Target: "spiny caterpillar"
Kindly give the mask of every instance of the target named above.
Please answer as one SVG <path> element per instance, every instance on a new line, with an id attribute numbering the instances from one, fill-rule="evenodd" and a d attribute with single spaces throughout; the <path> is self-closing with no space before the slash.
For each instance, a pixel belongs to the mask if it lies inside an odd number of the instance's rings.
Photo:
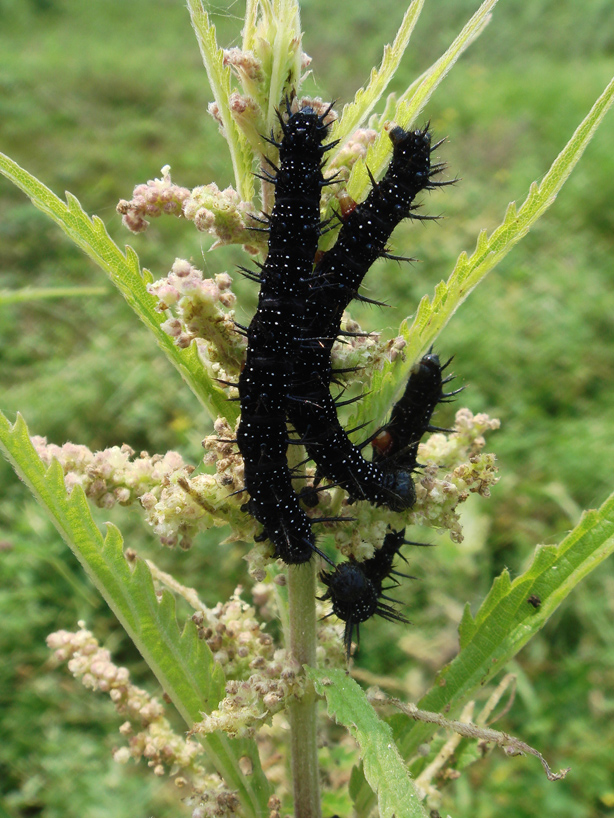
<path id="1" fill-rule="evenodd" d="M 419 192 L 448 184 L 431 180 L 444 168 L 440 163 L 431 167 L 430 154 L 440 143 L 432 147 L 429 129 L 407 132 L 395 127 L 389 134 L 393 145 L 392 159 L 382 180 L 374 184 L 365 201 L 353 208 L 343 221 L 336 243 L 317 264 L 309 285 L 298 358 L 294 366 L 291 400 L 288 405 L 289 419 L 305 445 L 309 457 L 317 464 L 317 474 L 344 488 L 353 500 L 366 500 L 375 505 L 384 505 L 397 512 L 413 507 L 415 495 L 411 471 L 398 460 L 366 461 L 360 447 L 353 444 L 337 419 L 336 406 L 330 392 L 330 383 L 334 376 L 330 360 L 332 345 L 340 333 L 341 316 L 351 299 L 368 300 L 357 293 L 365 274 L 376 259 L 388 256 L 386 245 L 395 227 L 405 218 L 422 219 L 429 218 L 415 213 L 414 199 Z"/>
<path id="2" fill-rule="evenodd" d="M 247 357 L 238 385 L 241 407 L 241 419 L 237 435 L 237 442 L 245 463 L 245 486 L 250 496 L 245 508 L 263 525 L 262 538 L 270 538 L 275 548 L 275 555 L 291 565 L 308 561 L 316 547 L 310 523 L 293 488 L 286 455 L 288 444 L 286 421 L 288 396 L 307 295 L 307 279 L 311 274 L 320 232 L 320 196 L 324 181 L 321 167 L 324 154 L 332 145 L 322 146 L 329 130 L 324 122 L 326 114 L 320 115 L 310 108 L 305 108 L 284 120 L 278 113 L 283 135 L 280 143 L 274 143 L 279 149 L 279 167 L 274 167 L 276 175 L 266 175 L 275 186 L 275 205 L 267 219 L 269 235 L 269 251 L 258 278 L 261 284 L 257 311 L 247 331 L 248 344 Z"/>
<path id="3" fill-rule="evenodd" d="M 354 629 L 359 640 L 359 625 L 376 614 L 387 620 L 408 623 L 407 619 L 387 602 L 397 602 L 386 595 L 383 582 L 394 574 L 407 577 L 393 569 L 394 559 L 400 548 L 405 543 L 404 530 L 400 532 L 391 530 L 387 533 L 381 546 L 372 558 L 360 563 L 352 560 L 341 563 L 332 571 L 320 573 L 320 579 L 328 588 L 321 600 L 332 600 L 332 613 L 345 622 L 344 639 L 347 659 L 349 660 Z"/>
<path id="4" fill-rule="evenodd" d="M 353 501 L 364 500 L 401 512 L 412 507 L 416 499 L 412 475 L 416 468 L 418 443 L 425 432 L 438 429 L 429 423 L 436 405 L 457 392 L 444 393 L 443 367 L 432 350 L 414 367 L 404 394 L 393 409 L 388 423 L 372 438 L 373 458 L 369 462 L 350 440 L 337 419 L 337 405 L 329 390 L 335 374 L 330 361 L 332 345 L 339 335 L 342 313 L 352 299 L 369 301 L 358 292 L 365 274 L 377 258 L 390 257 L 385 247 L 395 227 L 405 218 L 426 219 L 415 213 L 418 193 L 452 183 L 432 181 L 445 166 L 431 163 L 431 137 L 428 127 L 414 132 L 394 127 L 389 134 L 394 150 L 384 178 L 373 186 L 365 201 L 345 213 L 335 245 L 315 264 L 318 240 L 321 233 L 320 198 L 325 181 L 322 174 L 323 156 L 335 143 L 323 145 L 329 129 L 324 120 L 331 109 L 319 114 L 309 106 L 293 114 L 287 101 L 287 119 L 278 114 L 282 132 L 281 141 L 267 140 L 279 149 L 279 166 L 267 160 L 276 174 L 264 171 L 262 178 L 276 186 L 273 211 L 263 219 L 269 232 L 268 255 L 258 274 L 243 271 L 261 284 L 257 311 L 247 331 L 248 344 L 247 359 L 238 384 L 242 415 L 236 439 L 245 464 L 245 487 L 251 497 L 243 507 L 264 526 L 258 539 L 271 539 L 275 555 L 290 565 L 308 562 L 314 551 L 333 564 L 317 547 L 309 520 L 291 483 L 295 476 L 287 461 L 289 420 L 309 457 L 317 463 L 316 484 L 323 478 L 343 487 Z M 348 657 L 355 628 L 375 614 L 389 620 L 407 621 L 384 592 L 394 586 L 383 586 L 388 578 L 397 586 L 394 560 L 404 542 L 404 532 L 390 529 L 372 558 L 361 563 L 353 559 L 320 574 L 334 613 L 346 623 L 344 641 Z M 303 493 L 306 503 L 317 487 Z"/>
<path id="5" fill-rule="evenodd" d="M 360 562 L 352 559 L 337 565 L 333 571 L 321 572 L 320 579 L 328 588 L 322 599 L 332 601 L 332 612 L 345 622 L 344 642 L 349 660 L 354 627 L 359 638 L 359 625 L 375 614 L 390 621 L 407 621 L 390 603 L 397 602 L 385 594 L 392 586 L 384 587 L 383 582 L 394 575 L 405 576 L 394 569 L 394 560 L 403 544 L 422 545 L 404 540 L 405 531 L 391 531 L 387 533 L 381 546 L 370 559 Z M 403 396 L 393 408 L 389 422 L 373 442 L 378 461 L 385 463 L 387 459 L 395 459 L 411 472 L 418 466 L 417 457 L 418 444 L 423 435 L 438 428 L 431 425 L 432 415 L 438 403 L 445 402 L 461 390 L 445 393 L 443 387 L 453 376 L 441 377 L 449 361 L 441 367 L 438 356 L 430 350 L 413 369 Z M 386 441 L 385 452 L 377 442 Z"/>

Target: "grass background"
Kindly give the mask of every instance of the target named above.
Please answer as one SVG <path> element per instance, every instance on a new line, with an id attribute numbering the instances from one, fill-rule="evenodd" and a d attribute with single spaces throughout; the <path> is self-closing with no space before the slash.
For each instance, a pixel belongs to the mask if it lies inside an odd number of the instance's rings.
<path id="1" fill-rule="evenodd" d="M 411 629 L 378 622 L 365 629 L 358 664 L 363 672 L 387 681 L 395 693 L 415 700 L 455 649 L 457 622 L 466 599 L 476 607 L 504 565 L 515 575 L 525 567 L 537 541 L 558 542 L 583 508 L 598 505 L 613 488 L 614 408 L 614 117 L 610 113 L 558 200 L 534 231 L 469 298 L 438 341 L 441 356 L 453 354 L 458 382 L 468 385 L 461 403 L 502 418 L 502 430 L 490 438 L 503 478 L 489 503 L 468 504 L 465 542 L 457 547 L 446 541 L 411 564 L 423 579 L 406 593 Z M 207 254 L 209 240 L 179 220 L 158 220 L 143 236 L 127 236 L 114 205 L 169 162 L 175 182 L 189 187 L 215 180 L 221 186 L 232 183 L 224 143 L 205 110 L 211 97 L 186 9 L 180 0 L 0 0 L 0 147 L 58 193 L 70 189 L 88 212 L 100 214 L 118 243 L 130 242 L 157 278 L 165 274 L 176 256 L 191 258 L 211 275 L 245 261 L 236 247 Z M 436 135 L 450 136 L 440 152 L 460 184 L 430 198 L 425 209 L 445 216 L 441 223 L 398 229 L 394 249 L 423 259 L 410 269 L 382 263 L 370 276 L 371 288 L 396 309 L 383 312 L 354 310 L 369 328 L 394 328 L 450 269 L 460 250 L 472 250 L 479 229 L 497 226 L 509 200 L 523 201 L 531 181 L 541 177 L 614 72 L 614 7 L 610 0 L 534 0 L 529 4 L 501 0 L 490 25 L 441 86 L 425 111 Z M 140 683 L 156 691 L 149 673 L 50 525 L 5 463 L 0 463 L 0 815 L 90 818 L 185 815 L 171 786 L 139 768 L 117 766 L 109 759 L 120 722 L 109 702 L 86 692 L 62 671 L 49 672 L 44 636 L 83 618 Z M 0 304 L 0 408 L 11 417 L 21 409 L 32 431 L 58 444 L 70 439 L 96 449 L 123 443 L 152 452 L 175 448 L 196 463 L 211 423 L 104 276 L 11 185 L 0 178 L 0 289 L 81 285 L 104 287 L 102 296 Z M 591 576 L 510 668 L 518 675 L 518 694 L 511 712 L 497 726 L 539 747 L 554 767 L 573 766 L 565 782 L 547 783 L 536 761 L 491 755 L 446 786 L 442 814 L 480 818 L 502 815 L 589 818 L 614 814 L 614 628 L 614 573 L 610 564 Z M 382 15 L 370 0 L 332 3 L 303 0 L 304 49 L 314 58 L 309 91 L 347 103 L 395 33 L 406 3 L 389 0 Z M 162 552 L 134 509 L 112 511 L 128 542 L 191 582 L 211 605 L 246 578 L 240 546 L 219 547 L 219 531 L 203 537 L 189 554 Z M 436 58 L 478 6 L 477 0 L 430 0 L 392 90 L 400 91 Z M 225 3 L 216 8 L 219 42 L 238 45 L 243 4 Z M 247 319 L 256 304 L 254 285 L 238 280 L 236 287 Z"/>

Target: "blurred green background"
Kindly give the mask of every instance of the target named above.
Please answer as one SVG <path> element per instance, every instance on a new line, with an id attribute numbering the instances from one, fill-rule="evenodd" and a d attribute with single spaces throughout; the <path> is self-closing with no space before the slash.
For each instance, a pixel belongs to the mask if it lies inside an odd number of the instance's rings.
<path id="1" fill-rule="evenodd" d="M 416 699 L 456 648 L 456 626 L 466 599 L 476 607 L 504 565 L 515 575 L 526 567 L 536 542 L 557 542 L 577 520 L 581 509 L 600 504 L 612 489 L 614 440 L 614 116 L 611 112 L 553 207 L 530 235 L 466 302 L 437 342 L 441 356 L 453 355 L 457 384 L 467 384 L 461 403 L 501 418 L 502 428 L 488 443 L 500 461 L 502 479 L 489 503 L 468 504 L 466 541 L 457 547 L 446 541 L 410 561 L 422 580 L 406 592 L 410 629 L 377 622 L 365 628 L 357 665 L 371 678 L 396 679 L 395 693 Z M 206 112 L 211 95 L 182 0 L 0 0 L 0 147 L 58 193 L 74 192 L 88 212 L 100 214 L 118 243 L 129 242 L 157 278 L 165 274 L 176 256 L 187 257 L 211 275 L 246 261 L 236 247 L 208 254 L 209 240 L 181 220 L 159 220 L 137 238 L 123 230 L 114 204 L 169 163 L 177 184 L 232 183 L 224 143 Z M 394 305 L 394 311 L 353 311 L 367 327 L 391 331 L 450 270 L 460 250 L 472 250 L 479 229 L 496 227 L 509 200 L 523 201 L 531 181 L 541 177 L 614 72 L 614 6 L 610 0 L 500 0 L 489 26 L 440 87 L 424 112 L 437 136 L 449 136 L 439 155 L 462 181 L 427 200 L 425 212 L 444 214 L 441 223 L 404 227 L 394 235 L 394 249 L 423 260 L 410 268 L 383 263 L 370 275 L 372 293 Z M 0 815 L 90 818 L 187 815 L 172 786 L 140 768 L 115 766 L 110 757 L 120 721 L 108 700 L 86 692 L 62 670 L 49 671 L 45 635 L 83 618 L 139 683 L 156 692 L 154 680 L 53 529 L 4 461 L 0 465 Z M 0 290 L 26 287 L 101 286 L 101 296 L 0 304 L 0 407 L 11 419 L 22 410 L 32 432 L 59 444 L 69 439 L 96 449 L 124 442 L 153 453 L 175 448 L 196 463 L 211 422 L 102 274 L 12 185 L 0 178 Z M 506 759 L 497 752 L 446 786 L 442 814 L 486 818 L 490 816 L 580 818 L 614 815 L 614 570 L 607 564 L 586 581 L 510 667 L 518 676 L 518 693 L 512 711 L 497 726 L 539 747 L 554 768 L 573 767 L 566 781 L 548 784 L 536 759 Z M 314 58 L 307 90 L 345 104 L 379 61 L 383 43 L 392 40 L 406 6 L 402 0 L 388 0 L 383 14 L 371 0 L 337 3 L 307 0 L 302 5 L 305 50 Z M 202 538 L 189 554 L 162 552 L 135 509 L 115 509 L 96 518 L 118 522 L 127 541 L 197 587 L 210 605 L 246 578 L 240 546 L 219 546 L 220 531 Z M 478 5 L 477 0 L 430 0 L 392 89 L 400 91 L 441 53 Z M 216 5 L 219 42 L 238 45 L 243 3 Z M 245 318 L 255 308 L 255 286 L 239 279 L 236 284 Z M 455 410 L 449 406 L 437 419 L 449 423 Z"/>

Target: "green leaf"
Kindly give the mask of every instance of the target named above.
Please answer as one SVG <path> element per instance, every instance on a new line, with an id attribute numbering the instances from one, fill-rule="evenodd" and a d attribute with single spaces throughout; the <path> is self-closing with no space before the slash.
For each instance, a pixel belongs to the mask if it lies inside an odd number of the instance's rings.
<path id="1" fill-rule="evenodd" d="M 200 0 L 188 0 L 188 8 L 211 89 L 218 107 L 218 112 L 223 125 L 224 135 L 228 143 L 238 193 L 243 201 L 252 201 L 254 194 L 252 167 L 253 155 L 248 142 L 237 126 L 231 114 L 229 101 L 231 92 L 231 71 L 223 62 L 223 50 L 217 46 L 215 26 L 210 22 L 209 16 Z"/>
<path id="2" fill-rule="evenodd" d="M 268 106 L 266 113 L 267 132 L 277 124 L 276 110 L 285 92 L 296 89 L 300 82 L 301 73 L 300 58 L 300 48 L 292 47 L 302 39 L 299 4 L 295 0 L 274 0 L 269 11 L 265 15 L 269 22 L 269 41 L 271 45 L 270 66 L 268 66 L 269 84 L 267 96 Z"/>
<path id="3" fill-rule="evenodd" d="M 579 523 L 558 546 L 552 545 L 538 546 L 532 563 L 526 572 L 512 582 L 507 571 L 497 578 L 469 628 L 470 619 L 466 614 L 463 618 L 464 628 L 463 639 L 464 645 L 456 659 L 440 673 L 434 687 L 420 703 L 419 708 L 440 711 L 446 705 L 458 706 L 470 696 L 478 687 L 491 678 L 540 630 L 567 596 L 580 581 L 603 562 L 614 550 L 614 493 L 599 509 L 585 512 Z M 403 741 L 403 750 L 406 754 L 415 744 L 424 725 L 416 725 Z M 536 595 L 542 602 L 537 609 L 526 602 L 531 595 Z"/>
<path id="4" fill-rule="evenodd" d="M 433 92 L 447 75 L 452 67 L 464 52 L 482 33 L 492 18 L 492 12 L 498 0 L 484 0 L 480 7 L 467 23 L 443 55 L 413 83 L 399 99 L 395 110 L 394 121 L 406 130 L 410 124 L 423 109 L 431 97 Z"/>
<path id="5" fill-rule="evenodd" d="M 329 714 L 339 723 L 346 727 L 359 744 L 365 776 L 373 792 L 377 793 L 380 818 L 427 818 L 412 780 L 393 740 L 391 727 L 378 717 L 362 689 L 344 670 L 338 669 L 317 670 L 308 666 L 305 670 L 314 683 L 317 693 L 325 697 Z"/>
<path id="6" fill-rule="evenodd" d="M 399 126 L 407 130 L 427 103 L 435 89 L 445 77 L 451 68 L 465 50 L 474 42 L 490 20 L 491 12 L 498 0 L 484 0 L 481 6 L 468 22 L 444 54 L 416 81 L 412 84 L 398 101 L 392 120 Z M 392 144 L 386 131 L 381 131 L 377 140 L 369 149 L 365 158 L 354 165 L 348 182 L 347 191 L 351 198 L 357 201 L 362 201 L 371 185 L 370 177 L 367 168 L 375 178 L 379 178 L 388 162 L 392 149 Z M 384 121 L 380 119 L 379 128 L 383 127 Z"/>
<path id="7" fill-rule="evenodd" d="M 166 319 L 164 315 L 156 311 L 157 300 L 145 289 L 152 279 L 148 270 L 141 271 L 137 255 L 128 245 L 124 254 L 110 237 L 102 221 L 97 217 L 90 218 L 83 210 L 77 199 L 68 192 L 64 203 L 52 191 L 5 155 L 0 153 L 0 171 L 17 186 L 29 196 L 34 205 L 49 216 L 63 229 L 67 236 L 105 271 L 133 310 L 154 335 L 159 346 L 179 372 L 211 417 L 224 416 L 233 426 L 238 416 L 238 407 L 227 399 L 225 395 L 210 378 L 199 358 L 194 344 L 184 351 L 175 345 L 172 338 L 160 327 Z"/>
<path id="8" fill-rule="evenodd" d="M 104 540 L 93 519 L 83 490 L 78 485 L 67 495 L 61 465 L 55 459 L 49 468 L 42 462 L 30 440 L 25 422 L 20 415 L 13 427 L 0 412 L 0 446 L 19 476 L 30 489 L 105 600 L 129 635 L 188 726 L 199 720 L 201 712 L 210 713 L 225 694 L 223 671 L 215 662 L 206 642 L 198 638 L 196 627 L 190 620 L 181 632 L 176 619 L 174 597 L 166 590 L 158 600 L 149 568 L 139 559 L 132 568 L 124 557 L 122 536 L 110 523 Z M 229 740 L 224 734 L 217 733 L 201 738 L 209 759 L 230 787 L 237 790 L 246 814 L 254 817 L 266 814 L 269 786 L 260 766 L 258 752 L 254 742 Z M 241 772 L 240 761 L 249 758 L 253 772 L 249 777 Z"/>
<path id="9" fill-rule="evenodd" d="M 382 372 L 377 375 L 377 388 L 372 386 L 368 395 L 361 402 L 355 415 L 350 419 L 349 426 L 353 427 L 372 420 L 381 421 L 383 416 L 381 409 L 393 404 L 404 387 L 412 366 L 432 344 L 454 313 L 470 293 L 528 232 L 552 204 L 586 148 L 614 100 L 614 78 L 595 103 L 540 183 L 534 182 L 526 199 L 519 210 L 513 202 L 508 207 L 503 221 L 489 237 L 484 230 L 479 235 L 474 253 L 469 258 L 465 252 L 461 253 L 447 282 L 439 282 L 431 300 L 425 295 L 421 301 L 411 327 L 403 320 L 399 332 L 407 341 L 403 361 L 399 358 L 393 363 L 385 363 Z"/>
<path id="10" fill-rule="evenodd" d="M 463 649 L 470 640 L 475 632 L 476 629 L 475 622 L 472 615 L 469 603 L 466 603 L 461 621 L 459 625 L 460 648 Z"/>
<path id="11" fill-rule="evenodd" d="M 243 50 L 249 50 L 253 48 L 256 31 L 256 27 L 258 16 L 258 9 L 260 0 L 246 0 L 246 8 L 242 33 L 242 46 Z"/>
<path id="12" fill-rule="evenodd" d="M 382 61 L 379 69 L 372 69 L 369 81 L 366 87 L 359 89 L 356 93 L 353 102 L 345 105 L 340 118 L 335 122 L 331 131 L 331 141 L 339 140 L 341 147 L 360 125 L 361 126 L 371 112 L 395 74 L 408 44 L 424 4 L 424 0 L 413 0 L 406 12 L 393 44 L 384 46 Z"/>
<path id="13" fill-rule="evenodd" d="M 512 582 L 506 570 L 498 577 L 475 617 L 466 609 L 460 626 L 461 649 L 456 658 L 439 673 L 432 688 L 417 705 L 420 709 L 447 713 L 459 707 L 495 676 L 544 625 L 578 583 L 614 552 L 614 493 L 599 509 L 585 512 L 579 523 L 559 545 L 537 546 L 532 564 L 526 572 Z M 431 724 L 415 723 L 408 728 L 407 718 L 396 716 L 390 719 L 403 757 L 408 758 L 415 754 L 420 744 L 428 742 L 437 728 Z M 360 788 L 356 785 L 356 810 L 363 815 L 371 809 L 374 800 L 365 781 Z M 542 603 L 536 609 L 526 601 L 532 595 L 538 596 Z"/>

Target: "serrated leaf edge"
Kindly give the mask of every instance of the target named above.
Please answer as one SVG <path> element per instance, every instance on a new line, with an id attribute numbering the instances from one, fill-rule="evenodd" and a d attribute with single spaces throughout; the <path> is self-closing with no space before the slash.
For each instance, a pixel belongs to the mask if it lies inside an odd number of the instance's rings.
<path id="1" fill-rule="evenodd" d="M 4 154 L 0 153 L 0 171 L 29 197 L 34 205 L 55 221 L 72 241 L 84 251 L 109 277 L 111 281 L 120 291 L 129 305 L 154 336 L 158 345 L 181 375 L 197 398 L 213 419 L 223 415 L 233 427 L 239 414 L 239 409 L 211 379 L 199 358 L 194 343 L 185 351 L 176 346 L 171 338 L 160 326 L 167 318 L 155 310 L 156 300 L 146 289 L 152 278 L 148 270 L 142 274 L 138 257 L 135 251 L 128 244 L 123 252 L 110 237 L 102 220 L 98 216 L 89 217 L 82 208 L 77 198 L 67 191 L 65 203 L 41 182 Z"/>
<path id="2" fill-rule="evenodd" d="M 513 201 L 508 205 L 502 222 L 489 236 L 484 229 L 479 233 L 473 254 L 469 257 L 465 251 L 461 252 L 448 280 L 437 285 L 432 300 L 425 296 L 421 299 L 411 327 L 406 320 L 401 323 L 399 334 L 405 338 L 404 358 L 384 363 L 380 391 L 369 391 L 348 423 L 352 428 L 368 421 L 381 422 L 383 418 L 373 411 L 373 403 L 390 406 L 398 399 L 413 365 L 432 344 L 458 308 L 471 292 L 529 231 L 555 200 L 558 193 L 580 159 L 599 125 L 614 101 L 614 79 L 612 79 L 553 163 L 540 183 L 533 182 L 525 200 L 519 209 Z M 394 380 L 390 382 L 382 379 L 387 372 L 394 372 Z"/>
<path id="3" fill-rule="evenodd" d="M 201 713 L 211 712 L 224 694 L 224 674 L 213 658 L 208 645 L 198 637 L 195 625 L 189 621 L 181 631 L 176 618 L 174 596 L 166 589 L 158 600 L 152 576 L 145 562 L 138 559 L 132 568 L 124 558 L 122 533 L 113 525 L 107 522 L 107 533 L 104 538 L 93 520 L 85 494 L 78 484 L 68 495 L 61 465 L 54 459 L 48 468 L 39 457 L 30 439 L 26 423 L 20 414 L 13 426 L 0 411 L 0 446 L 20 478 L 31 490 L 129 635 L 188 726 L 198 720 Z M 257 747 L 252 740 L 232 740 L 222 733 L 199 737 L 211 762 L 230 787 L 237 790 L 246 815 L 260 818 L 268 814 L 267 804 L 270 788 L 261 768 Z M 241 770 L 242 758 L 249 758 L 252 772 L 248 777 Z"/>
<path id="4" fill-rule="evenodd" d="M 329 715 L 348 729 L 359 745 L 365 776 L 373 792 L 377 793 L 380 818 L 426 818 L 427 814 L 421 803 L 421 798 L 401 757 L 392 735 L 392 730 L 386 722 L 380 719 L 361 688 L 343 669 L 319 669 L 306 667 L 306 674 L 313 682 L 317 693 L 325 698 Z M 351 710 L 350 715 L 342 712 Z"/>

